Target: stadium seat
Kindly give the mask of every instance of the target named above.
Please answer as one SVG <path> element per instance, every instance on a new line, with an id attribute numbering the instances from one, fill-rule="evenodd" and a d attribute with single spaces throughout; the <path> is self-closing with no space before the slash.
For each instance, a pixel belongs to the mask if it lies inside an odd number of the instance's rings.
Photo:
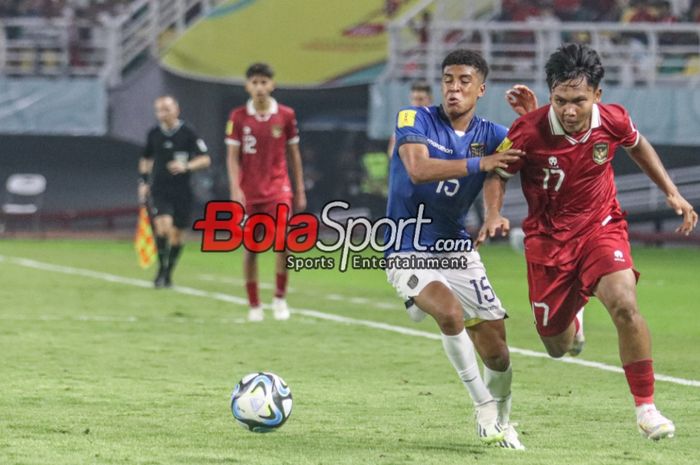
<path id="1" fill-rule="evenodd" d="M 45 177 L 40 174 L 13 174 L 6 180 L 6 188 L 5 197 L 1 208 L 2 214 L 0 221 L 0 233 L 6 229 L 7 220 L 13 217 L 18 218 L 31 218 L 33 228 L 37 230 L 38 222 L 38 213 L 40 211 L 47 182 Z"/>

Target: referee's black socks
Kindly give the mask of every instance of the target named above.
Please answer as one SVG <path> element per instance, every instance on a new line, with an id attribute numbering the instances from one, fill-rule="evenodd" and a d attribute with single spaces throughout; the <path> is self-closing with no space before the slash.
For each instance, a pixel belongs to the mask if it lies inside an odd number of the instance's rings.
<path id="1" fill-rule="evenodd" d="M 172 272 L 176 265 L 184 245 L 179 244 L 177 245 L 171 245 L 168 258 L 168 276 Z"/>
<path id="2" fill-rule="evenodd" d="M 168 244 L 167 236 L 156 236 L 156 244 L 158 256 L 160 270 L 164 270 L 167 268 L 168 264 L 167 260 L 168 256 L 168 252 L 167 248 Z"/>

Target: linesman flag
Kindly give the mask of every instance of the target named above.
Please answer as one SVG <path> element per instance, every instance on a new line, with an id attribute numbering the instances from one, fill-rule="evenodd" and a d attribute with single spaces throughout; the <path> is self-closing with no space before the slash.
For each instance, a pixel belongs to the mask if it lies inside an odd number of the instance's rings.
<path id="1" fill-rule="evenodd" d="M 150 220 L 146 206 L 140 206 L 139 215 L 135 238 L 135 247 L 137 254 L 140 267 L 145 269 L 151 266 L 156 260 L 157 253 L 154 241 L 153 233 Z"/>

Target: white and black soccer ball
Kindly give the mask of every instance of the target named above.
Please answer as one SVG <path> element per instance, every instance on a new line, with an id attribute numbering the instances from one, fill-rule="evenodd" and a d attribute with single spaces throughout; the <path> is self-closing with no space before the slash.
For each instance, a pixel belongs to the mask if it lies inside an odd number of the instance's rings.
<path id="1" fill-rule="evenodd" d="M 282 426 L 290 416 L 292 409 L 292 394 L 289 387 L 282 378 L 272 372 L 259 372 L 249 374 L 243 377 L 236 386 L 232 394 L 230 407 L 233 415 L 238 424 L 250 431 L 257 432 L 271 432 Z"/>

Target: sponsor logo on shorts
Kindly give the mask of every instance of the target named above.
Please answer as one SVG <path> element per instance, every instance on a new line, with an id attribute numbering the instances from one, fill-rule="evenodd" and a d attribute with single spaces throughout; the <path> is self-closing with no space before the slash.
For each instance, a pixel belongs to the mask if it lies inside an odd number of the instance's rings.
<path id="1" fill-rule="evenodd" d="M 411 289 L 415 289 L 417 286 L 419 282 L 419 280 L 417 276 L 416 275 L 412 275 L 409 279 L 407 283 L 407 286 Z"/>
<path id="2" fill-rule="evenodd" d="M 614 260 L 618 262 L 625 262 L 625 260 L 623 252 L 619 250 L 615 250 L 614 253 Z"/>

